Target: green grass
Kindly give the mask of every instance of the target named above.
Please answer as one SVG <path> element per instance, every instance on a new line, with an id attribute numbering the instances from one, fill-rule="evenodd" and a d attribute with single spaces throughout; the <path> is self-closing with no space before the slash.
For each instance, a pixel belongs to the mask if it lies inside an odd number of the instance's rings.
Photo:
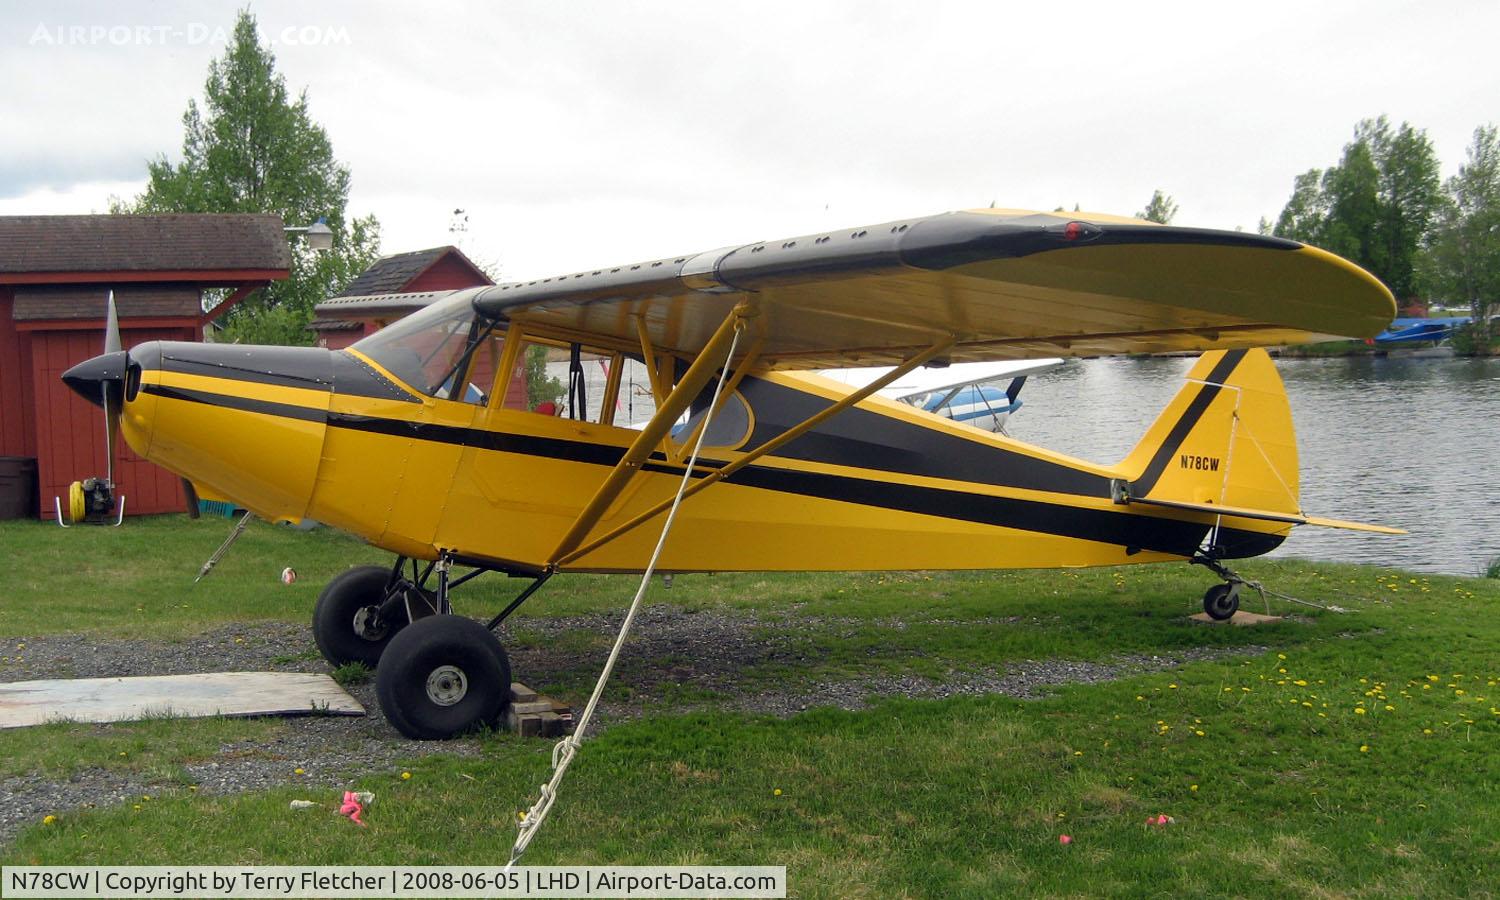
<path id="1" fill-rule="evenodd" d="M 286 729 L 284 723 L 273 719 L 225 718 L 186 720 L 163 717 L 130 723 L 88 724 L 61 722 L 0 732 L 0 778 L 35 773 L 62 780 L 89 769 L 134 773 L 148 778 L 190 783 L 181 764 L 214 758 L 225 745 L 243 741 L 268 740 Z"/>
<path id="2" fill-rule="evenodd" d="M 1282 560 L 1246 565 L 1247 573 L 1295 596 L 1359 609 L 1347 615 L 1297 607 L 1294 618 L 1266 628 L 1207 627 L 1186 621 L 1211 577 L 1186 565 L 1061 572 L 680 577 L 650 598 L 683 610 L 746 610 L 788 637 L 795 656 L 745 673 L 750 684 L 804 683 L 831 675 L 932 674 L 1046 658 L 1109 660 L 1122 654 L 1171 655 L 1209 644 L 1241 649 L 1242 653 L 1109 683 L 1065 687 L 1039 702 L 996 697 L 885 701 L 864 712 L 814 710 L 783 721 L 718 712 L 660 716 L 614 727 L 587 742 L 527 863 L 786 864 L 794 896 L 993 896 L 1003 894 L 1378 895 L 1495 895 L 1500 879 L 1500 583 Z M 363 830 L 327 812 L 289 812 L 294 788 L 223 798 L 198 797 L 187 786 L 108 809 L 61 813 L 55 824 L 29 827 L 0 857 L 5 863 L 272 864 L 503 864 L 516 818 L 546 775 L 550 743 L 496 735 L 484 739 L 480 757 L 432 756 L 358 780 L 378 795 Z M 17 636 L 87 627 L 108 634 L 169 634 L 239 618 L 303 620 L 321 582 L 345 565 L 379 556 L 336 534 L 254 529 L 204 585 L 183 587 L 227 529 L 164 521 L 127 524 L 108 557 L 94 556 L 88 576 L 100 585 L 128 581 L 121 605 L 93 601 L 92 616 L 50 617 L 66 579 L 52 576 L 11 594 L 0 627 Z M 179 720 L 124 726 L 49 726 L 0 734 L 5 773 L 132 765 L 166 770 L 251 728 L 282 729 L 282 723 Z M 544 638 L 545 617 L 624 607 L 634 586 L 628 577 L 557 578 L 517 622 L 516 639 L 569 655 L 596 645 L 578 631 Z M 75 533 L 4 524 L 0 542 L 24 542 L 35 555 L 76 552 Z M 521 584 L 496 578 L 459 608 L 477 613 L 498 607 Z M 284 564 L 302 576 L 290 589 L 275 579 Z M 582 685 L 595 673 L 580 663 L 564 675 Z M 1146 828 L 1146 816 L 1171 814 L 1174 826 Z M 138 619 L 144 601 L 161 621 L 153 626 Z"/>

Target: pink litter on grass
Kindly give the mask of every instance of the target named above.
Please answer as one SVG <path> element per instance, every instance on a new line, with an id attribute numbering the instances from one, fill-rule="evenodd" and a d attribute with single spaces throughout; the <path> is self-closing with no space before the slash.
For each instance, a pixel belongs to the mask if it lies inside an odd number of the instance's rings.
<path id="1" fill-rule="evenodd" d="M 1072 840 L 1072 836 L 1065 834 L 1060 835 L 1058 840 L 1061 845 L 1067 845 L 1071 844 Z"/>
<path id="2" fill-rule="evenodd" d="M 354 822 L 362 827 L 367 827 L 361 818 L 363 807 L 356 793 L 351 791 L 345 791 L 343 802 L 339 810 L 339 814 L 350 818 Z"/>

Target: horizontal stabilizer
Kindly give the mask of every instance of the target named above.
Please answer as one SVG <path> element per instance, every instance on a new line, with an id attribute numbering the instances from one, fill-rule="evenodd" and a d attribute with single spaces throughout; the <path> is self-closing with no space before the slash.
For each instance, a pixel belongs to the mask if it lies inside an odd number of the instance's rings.
<path id="1" fill-rule="evenodd" d="M 1325 527 L 1384 534 L 1397 535 L 1407 534 L 1408 532 L 1402 529 L 1380 525 L 1356 522 L 1323 517 L 1307 516 L 1306 524 Z"/>
<path id="2" fill-rule="evenodd" d="M 1130 497 L 1127 503 L 1203 512 L 1209 514 L 1287 523 L 1297 525 L 1310 525 L 1393 535 L 1407 534 L 1404 530 L 1385 526 L 1327 518 L 1215 504 Z"/>

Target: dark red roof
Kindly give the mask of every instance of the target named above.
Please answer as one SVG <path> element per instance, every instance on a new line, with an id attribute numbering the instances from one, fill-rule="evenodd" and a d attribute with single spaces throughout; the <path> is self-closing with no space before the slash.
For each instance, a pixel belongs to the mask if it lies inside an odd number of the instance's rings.
<path id="1" fill-rule="evenodd" d="M 144 215 L 0 216 L 0 274 L 170 271 L 287 270 L 290 266 L 290 249 L 280 216 L 257 214 L 172 214 Z"/>
<path id="2" fill-rule="evenodd" d="M 379 259 L 346 286 L 337 296 L 362 296 L 403 292 L 414 279 L 446 256 L 451 255 L 473 270 L 481 281 L 475 283 L 489 283 L 490 279 L 457 248 L 452 246 L 443 246 L 393 255 Z"/>
<path id="3" fill-rule="evenodd" d="M 13 318 L 17 321 L 65 319 L 105 319 L 108 287 L 54 286 L 22 286 L 15 291 Z M 132 284 L 114 288 L 118 315 L 123 319 L 139 317 L 198 317 L 203 314 L 201 290 L 196 286 L 172 284 Z"/>

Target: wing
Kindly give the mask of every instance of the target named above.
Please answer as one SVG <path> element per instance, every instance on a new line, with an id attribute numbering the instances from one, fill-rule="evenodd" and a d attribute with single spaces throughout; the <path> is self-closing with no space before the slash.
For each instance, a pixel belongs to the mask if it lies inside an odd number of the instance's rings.
<path id="1" fill-rule="evenodd" d="M 1370 337 L 1380 332 L 1396 313 L 1393 297 L 1373 276 L 1339 257 L 1295 242 L 1245 233 L 1179 228 L 1096 214 L 976 210 L 828 232 L 483 289 L 475 295 L 475 308 L 494 317 L 637 345 L 639 319 L 656 348 L 689 358 L 702 348 L 735 303 L 751 298 L 759 311 L 753 322 L 762 364 L 775 368 L 814 369 L 895 364 L 951 336 L 956 342 L 945 361 L 956 362 L 1174 351 L 1297 343 L 1333 337 Z"/>

